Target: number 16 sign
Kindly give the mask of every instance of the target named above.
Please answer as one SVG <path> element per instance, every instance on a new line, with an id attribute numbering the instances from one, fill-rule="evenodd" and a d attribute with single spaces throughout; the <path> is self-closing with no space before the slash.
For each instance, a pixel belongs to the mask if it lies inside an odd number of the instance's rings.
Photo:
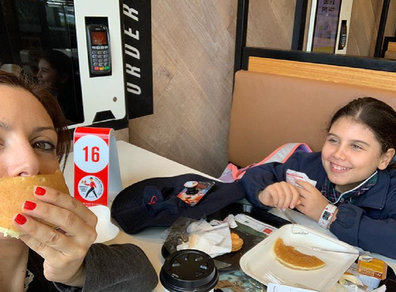
<path id="1" fill-rule="evenodd" d="M 111 128 L 76 127 L 74 134 L 74 197 L 82 202 L 88 207 L 96 205 L 108 205 L 108 198 L 109 192 L 118 192 L 122 189 L 120 173 L 117 150 L 116 141 Z"/>

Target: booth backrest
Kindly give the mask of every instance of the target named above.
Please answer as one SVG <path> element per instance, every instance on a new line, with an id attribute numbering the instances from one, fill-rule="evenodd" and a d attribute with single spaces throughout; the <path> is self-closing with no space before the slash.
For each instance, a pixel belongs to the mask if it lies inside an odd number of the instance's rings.
<path id="1" fill-rule="evenodd" d="M 323 81 L 265 73 L 259 73 L 241 70 L 235 74 L 235 81 L 231 117 L 228 150 L 228 158 L 230 162 L 242 167 L 261 160 L 277 148 L 285 143 L 300 142 L 306 143 L 315 151 L 320 151 L 326 134 L 327 124 L 336 110 L 355 98 L 369 96 L 381 99 L 396 109 L 396 91 L 379 89 L 370 87 L 346 84 L 328 81 Z"/>

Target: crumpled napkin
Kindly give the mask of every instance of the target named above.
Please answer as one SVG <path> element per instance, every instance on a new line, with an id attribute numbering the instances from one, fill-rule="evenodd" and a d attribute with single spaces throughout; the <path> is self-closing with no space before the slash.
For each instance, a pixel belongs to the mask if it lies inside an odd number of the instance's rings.
<path id="1" fill-rule="evenodd" d="M 224 222 L 218 221 L 213 222 L 214 226 L 203 219 L 192 223 L 188 226 L 187 231 L 189 235 L 189 240 L 187 243 L 181 244 L 177 246 L 177 250 L 189 249 L 193 249 L 202 251 L 210 255 L 212 258 L 231 252 L 232 245 L 231 238 L 230 230 L 228 222 Z"/>
<path id="2" fill-rule="evenodd" d="M 230 228 L 232 229 L 237 227 L 238 225 L 234 215 L 230 214 L 230 215 L 223 219 L 223 221 L 218 220 L 214 220 L 210 221 L 210 224 L 213 226 L 219 225 L 223 223 L 227 223 L 229 227 Z"/>

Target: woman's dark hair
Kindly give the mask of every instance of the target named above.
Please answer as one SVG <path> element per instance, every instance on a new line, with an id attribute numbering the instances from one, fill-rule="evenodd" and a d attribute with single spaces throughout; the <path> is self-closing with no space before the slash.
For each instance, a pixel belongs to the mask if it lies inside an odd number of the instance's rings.
<path id="1" fill-rule="evenodd" d="M 396 112 L 391 106 L 377 99 L 370 97 L 364 97 L 353 100 L 345 106 L 338 110 L 330 121 L 327 131 L 329 131 L 332 125 L 341 118 L 345 117 L 350 118 L 357 122 L 366 126 L 371 130 L 381 145 L 382 151 L 384 153 L 390 148 L 396 149 Z M 389 168 L 393 163 L 391 162 L 388 167 Z"/>
<path id="2" fill-rule="evenodd" d="M 69 132 L 67 128 L 67 121 L 64 116 L 62 110 L 59 105 L 55 97 L 52 96 L 50 92 L 36 84 L 25 76 L 20 76 L 0 70 L 0 85 L 4 85 L 23 89 L 33 94 L 46 110 L 50 117 L 53 123 L 58 136 L 58 142 L 56 146 L 56 152 L 59 162 L 63 164 L 63 168 L 64 168 L 67 157 L 70 151 L 70 136 Z"/>

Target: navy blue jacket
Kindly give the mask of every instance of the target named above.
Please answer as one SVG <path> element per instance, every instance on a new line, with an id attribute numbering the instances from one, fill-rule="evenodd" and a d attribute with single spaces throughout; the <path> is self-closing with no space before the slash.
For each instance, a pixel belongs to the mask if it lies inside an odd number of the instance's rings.
<path id="1" fill-rule="evenodd" d="M 341 240 L 355 246 L 358 246 L 365 250 L 378 253 L 394 259 L 396 259 L 396 170 L 384 170 L 379 172 L 378 182 L 366 192 L 354 200 L 353 204 L 339 204 L 337 218 L 330 226 L 330 231 Z M 299 152 L 292 155 L 284 164 L 280 163 L 270 163 L 251 168 L 245 174 L 238 182 L 244 189 L 248 199 L 254 207 L 269 209 L 258 201 L 258 193 L 264 189 L 269 185 L 281 181 L 285 181 L 286 170 L 289 169 L 306 173 L 310 179 L 317 181 L 316 187 L 321 190 L 327 176 L 322 164 L 320 152 L 310 153 L 305 153 Z"/>

